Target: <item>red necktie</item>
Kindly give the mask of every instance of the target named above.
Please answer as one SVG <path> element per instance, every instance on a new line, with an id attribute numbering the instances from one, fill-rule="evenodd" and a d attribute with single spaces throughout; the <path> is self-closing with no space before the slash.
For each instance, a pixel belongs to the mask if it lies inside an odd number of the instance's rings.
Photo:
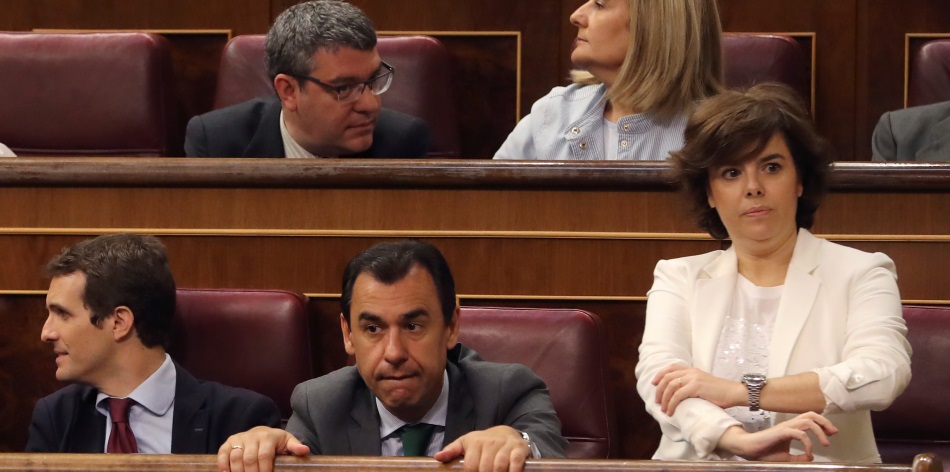
<path id="1" fill-rule="evenodd" d="M 128 419 L 130 409 L 134 401 L 127 398 L 109 398 L 109 408 L 112 421 L 112 428 L 107 447 L 107 453 L 137 453 L 137 444 L 134 436 L 129 424 Z"/>

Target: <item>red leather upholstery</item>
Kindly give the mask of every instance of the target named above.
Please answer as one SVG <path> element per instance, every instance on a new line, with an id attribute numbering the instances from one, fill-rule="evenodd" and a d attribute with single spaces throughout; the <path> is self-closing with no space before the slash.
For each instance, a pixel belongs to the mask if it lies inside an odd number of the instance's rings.
<path id="1" fill-rule="evenodd" d="M 385 36 L 378 39 L 378 48 L 381 58 L 397 69 L 391 88 L 382 96 L 383 106 L 423 119 L 429 126 L 433 137 L 429 157 L 458 157 L 460 153 L 460 143 L 458 123 L 451 87 L 450 61 L 446 50 L 437 39 L 426 36 Z M 264 35 L 244 35 L 233 38 L 226 46 L 222 56 L 213 108 L 222 108 L 254 98 L 274 93 L 273 86 L 266 73 L 264 59 Z"/>
<path id="2" fill-rule="evenodd" d="M 217 85 L 213 107 L 217 109 L 237 104 L 258 97 L 275 94 L 274 89 L 266 71 L 264 47 L 265 39 L 265 34 L 235 36 L 227 43 L 222 54 L 218 75 Z"/>
<path id="3" fill-rule="evenodd" d="M 809 70 L 809 59 L 798 42 L 789 36 L 761 34 L 727 33 L 723 37 L 722 47 L 725 85 L 729 88 L 745 88 L 761 82 L 779 82 L 787 85 L 800 94 L 805 103 L 811 104 L 811 96 Z"/>
<path id="4" fill-rule="evenodd" d="M 950 376 L 948 372 L 948 360 L 950 356 L 950 307 L 904 306 L 903 314 L 908 326 L 908 339 L 912 346 L 912 379 L 907 389 L 890 407 L 881 412 L 871 412 L 875 436 L 884 463 L 911 463 L 915 455 L 924 452 L 936 453 L 945 459 L 950 458 L 950 407 L 947 402 L 950 397 Z"/>
<path id="5" fill-rule="evenodd" d="M 568 458 L 607 458 L 616 456 L 616 439 L 612 399 L 607 382 L 607 362 L 599 318 L 590 313 L 577 310 L 462 307 L 460 322 L 460 342 L 472 348 L 488 361 L 518 363 L 528 366 L 546 382 L 562 425 L 562 433 L 570 442 L 567 451 Z"/>
<path id="6" fill-rule="evenodd" d="M 140 33 L 50 34 L 42 33 L 0 33 L 0 102 L 4 109 L 0 116 L 0 139 L 19 156 L 181 156 L 182 131 L 177 124 L 171 62 L 168 42 L 160 35 Z"/>
<path id="7" fill-rule="evenodd" d="M 950 39 L 941 39 L 927 42 L 912 59 L 910 64 L 907 103 L 907 107 L 926 105 L 950 100 Z"/>
<path id="8" fill-rule="evenodd" d="M 291 417 L 290 399 L 294 386 L 313 377 L 309 330 L 304 297 L 293 292 L 256 290 L 218 290 L 178 289 L 177 309 L 170 351 L 171 356 L 198 378 L 215 381 L 228 385 L 250 389 L 272 398 L 279 405 L 283 419 Z"/>

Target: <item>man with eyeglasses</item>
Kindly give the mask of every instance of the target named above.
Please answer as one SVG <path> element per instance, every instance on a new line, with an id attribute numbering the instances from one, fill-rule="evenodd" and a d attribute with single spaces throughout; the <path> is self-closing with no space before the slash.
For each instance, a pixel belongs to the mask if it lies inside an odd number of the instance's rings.
<path id="1" fill-rule="evenodd" d="M 376 47 L 376 33 L 369 19 L 356 7 L 339 0 L 315 0 L 292 6 L 279 15 L 266 37 L 265 48 L 266 67 L 277 96 L 256 99 L 194 117 L 188 122 L 185 146 L 186 155 L 190 157 L 279 157 L 298 158 L 331 157 L 406 158 L 424 157 L 429 150 L 430 136 L 428 126 L 420 119 L 381 107 L 380 95 L 388 89 L 395 75 L 395 69 L 381 60 Z"/>

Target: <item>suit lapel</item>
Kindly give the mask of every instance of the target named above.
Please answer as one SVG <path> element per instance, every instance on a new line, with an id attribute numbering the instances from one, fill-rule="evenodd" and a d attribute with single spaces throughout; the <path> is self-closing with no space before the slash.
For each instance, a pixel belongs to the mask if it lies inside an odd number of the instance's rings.
<path id="1" fill-rule="evenodd" d="M 176 374 L 176 381 L 171 452 L 175 454 L 207 454 L 207 443 L 209 423 L 209 415 L 206 394 L 201 388 L 197 380 L 175 362 Z"/>
<path id="2" fill-rule="evenodd" d="M 350 420 L 346 425 L 346 436 L 349 441 L 349 455 L 360 456 L 381 456 L 380 422 L 373 395 L 364 384 L 362 388 L 358 388 L 354 393 L 353 405 Z"/>
<path id="3" fill-rule="evenodd" d="M 62 452 L 87 453 L 102 453 L 105 449 L 106 417 L 96 410 L 96 402 L 97 390 L 91 387 L 85 387 L 80 396 L 81 406 L 74 412 L 69 430 L 65 435 L 59 449 Z"/>
<path id="4" fill-rule="evenodd" d="M 259 157 L 279 157 L 281 158 L 286 156 L 280 131 L 280 122 L 281 104 L 278 99 L 274 98 L 268 101 L 262 113 L 260 124 L 248 144 L 244 151 L 244 156 Z"/>
<path id="5" fill-rule="evenodd" d="M 692 299 L 690 310 L 694 317 L 691 324 L 696 332 L 691 334 L 694 341 L 693 362 L 694 366 L 708 371 L 711 370 L 723 323 L 731 307 L 737 276 L 737 258 L 734 249 L 730 248 L 709 264 L 702 269 L 702 273 L 696 283 L 696 294 Z"/>
<path id="6" fill-rule="evenodd" d="M 818 253 L 821 241 L 805 229 L 801 228 L 785 280 L 784 287 L 773 330 L 772 342 L 770 346 L 768 376 L 784 376 L 792 351 L 810 314 L 820 286 L 820 279 L 813 274 L 818 265 Z"/>
<path id="7" fill-rule="evenodd" d="M 445 433 L 442 447 L 454 441 L 463 435 L 476 429 L 473 399 L 465 378 L 458 366 L 451 362 L 446 362 L 449 379 L 449 393 Z"/>

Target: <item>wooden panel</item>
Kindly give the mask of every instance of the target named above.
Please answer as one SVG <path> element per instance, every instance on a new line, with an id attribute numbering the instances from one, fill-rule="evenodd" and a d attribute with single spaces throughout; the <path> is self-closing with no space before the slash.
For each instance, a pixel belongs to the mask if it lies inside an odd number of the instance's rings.
<path id="1" fill-rule="evenodd" d="M 838 160 L 869 160 L 870 153 L 856 155 L 854 125 L 856 117 L 853 105 L 855 99 L 854 82 L 856 35 L 853 19 L 856 14 L 856 0 L 799 0 L 794 2 L 751 0 L 719 0 L 724 31 L 735 32 L 815 32 L 817 53 L 816 74 L 816 123 L 821 134 L 830 140 L 837 152 Z"/>
<path id="2" fill-rule="evenodd" d="M 904 108 L 904 53 L 905 35 L 909 33 L 950 33 L 950 1 L 910 0 L 897 2 L 890 0 L 863 0 L 858 3 L 857 29 L 858 39 L 857 88 L 856 107 L 858 155 L 870 156 L 870 146 L 873 129 L 884 112 Z"/>

